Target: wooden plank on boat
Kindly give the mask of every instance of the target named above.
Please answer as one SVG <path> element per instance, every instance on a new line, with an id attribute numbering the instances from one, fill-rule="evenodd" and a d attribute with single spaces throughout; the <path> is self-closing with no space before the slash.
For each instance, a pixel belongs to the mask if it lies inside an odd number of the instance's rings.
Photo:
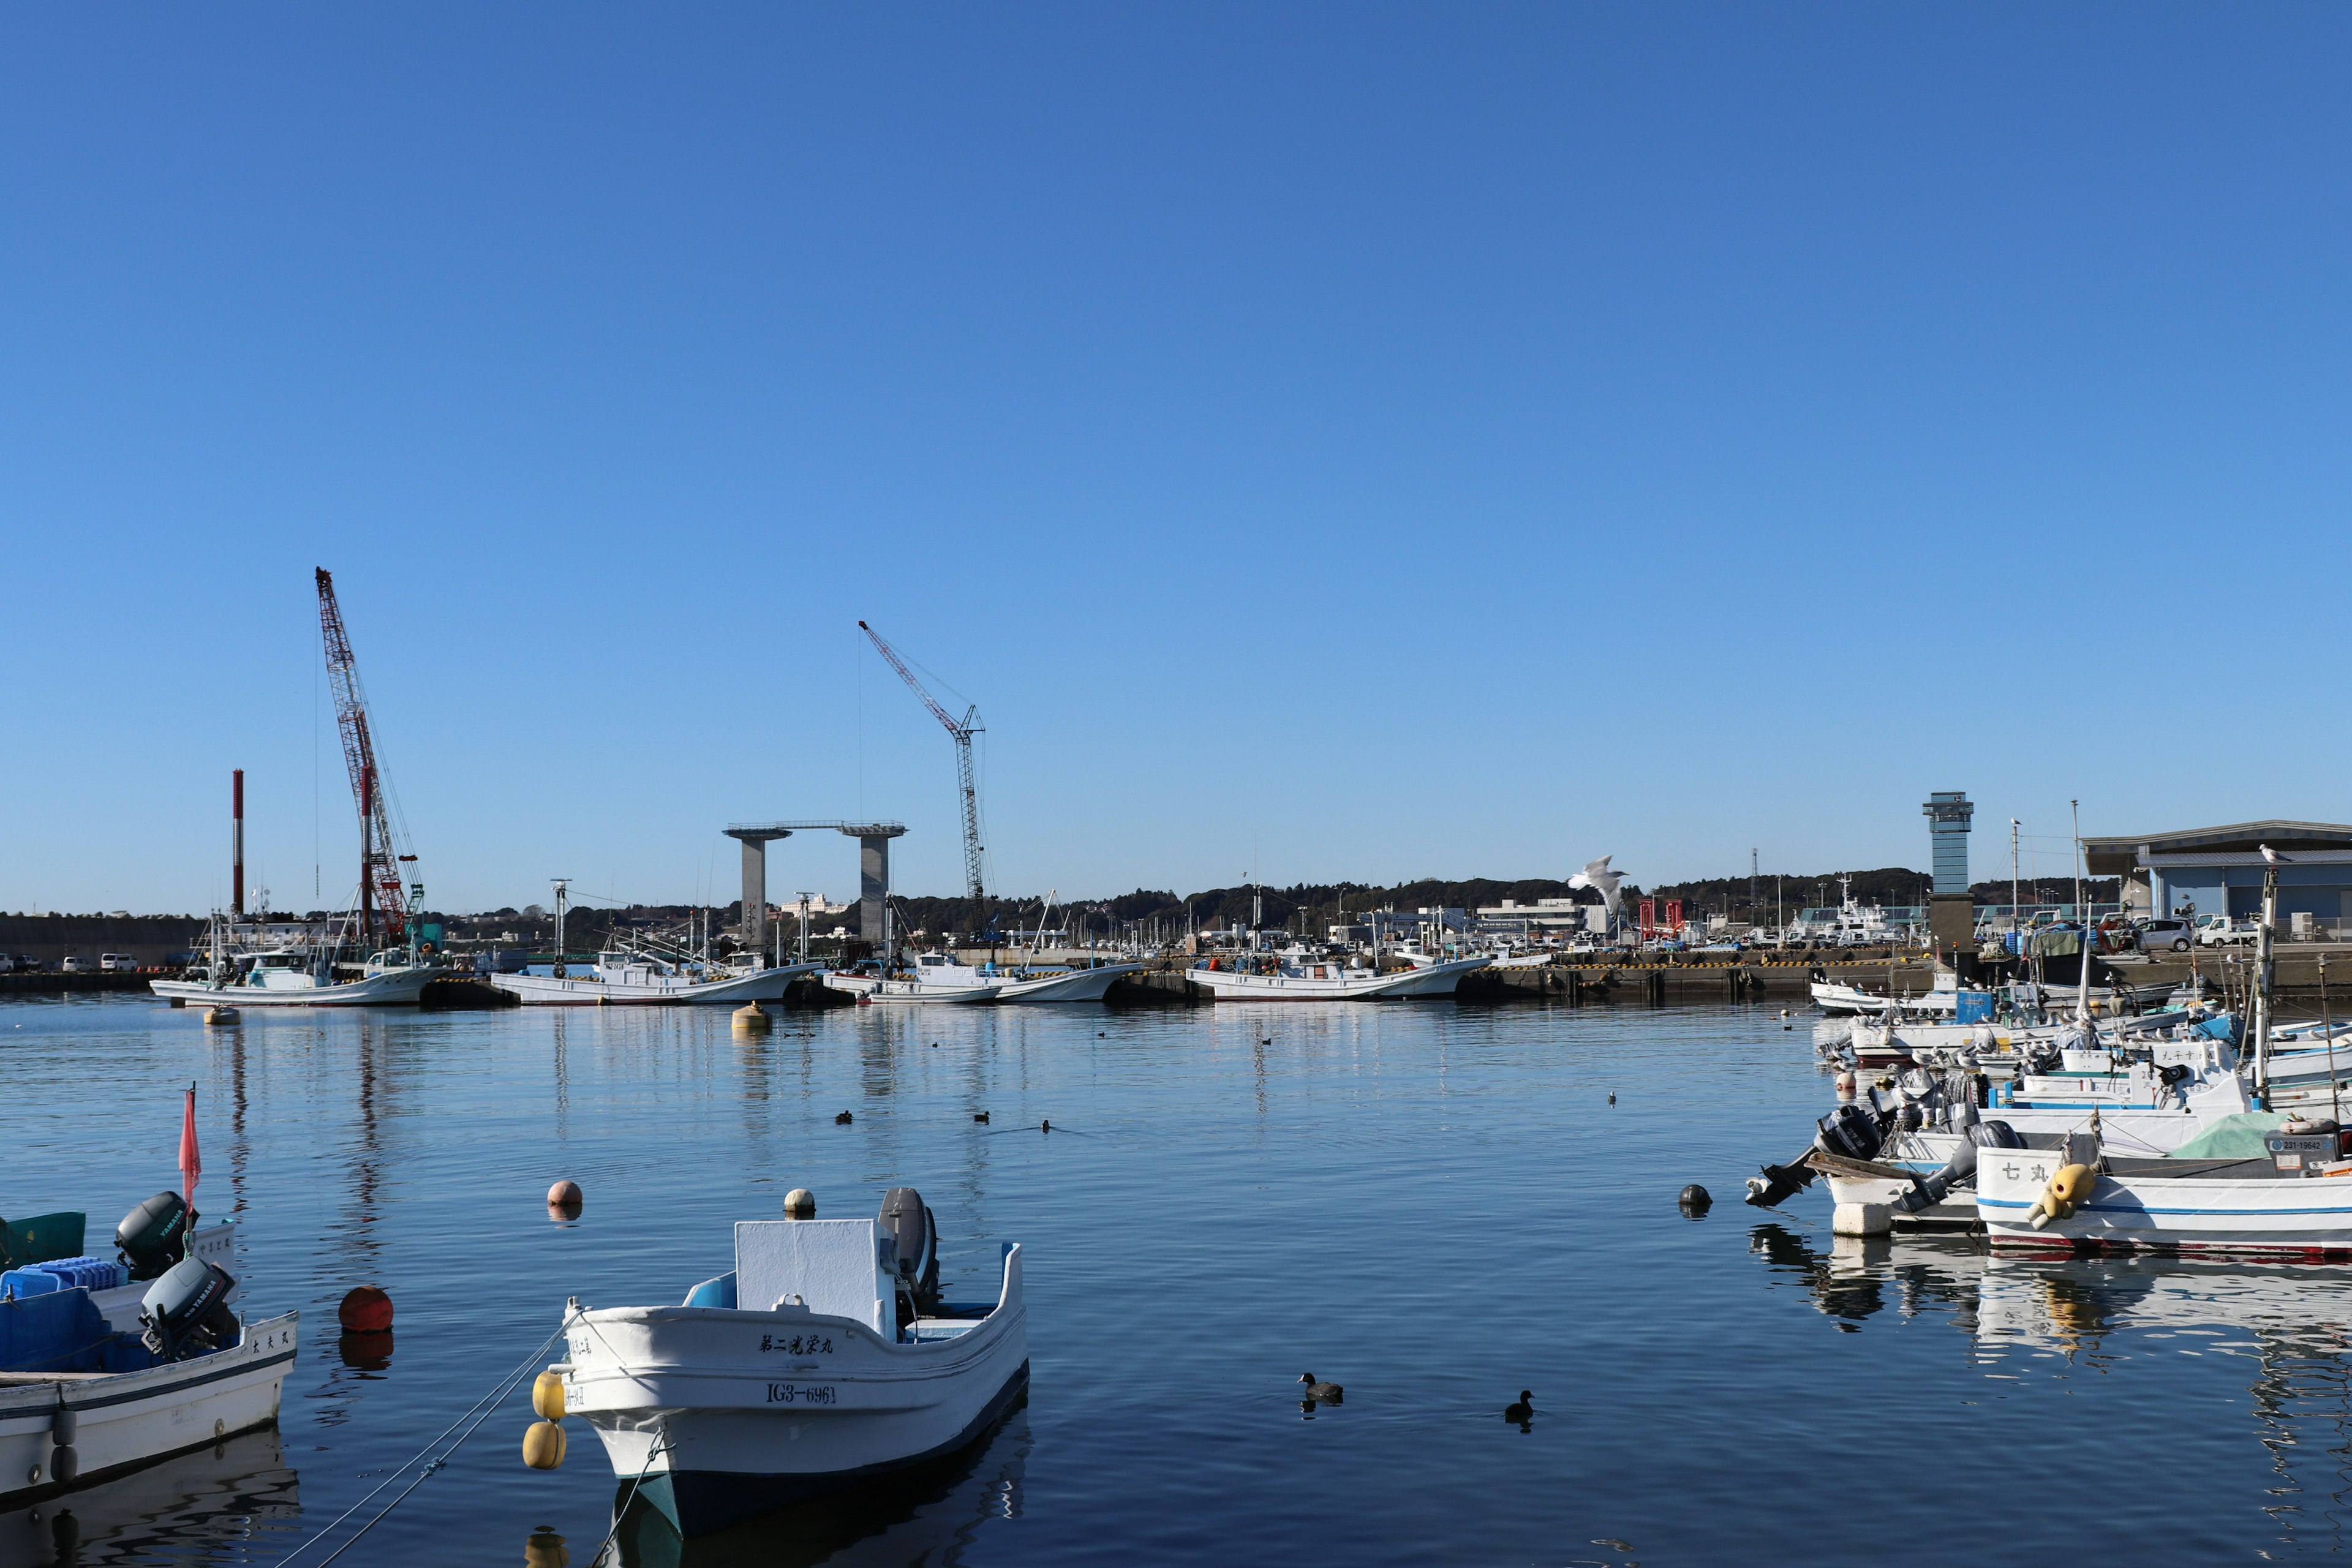
<path id="1" fill-rule="evenodd" d="M 1854 1179 L 1913 1182 L 1920 1179 L 1919 1173 L 1906 1167 L 1839 1156 L 1817 1149 L 1808 1153 L 1803 1163 L 1810 1168 L 1821 1173 Z"/>

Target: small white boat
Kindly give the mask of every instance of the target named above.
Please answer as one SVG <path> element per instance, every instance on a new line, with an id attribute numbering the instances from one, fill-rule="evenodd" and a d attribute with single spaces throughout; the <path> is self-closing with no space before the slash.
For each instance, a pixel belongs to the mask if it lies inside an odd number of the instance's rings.
<path id="1" fill-rule="evenodd" d="M 1277 962 L 1265 974 L 1221 967 L 1227 960 L 1208 960 L 1183 973 L 1187 981 L 1209 992 L 1215 1001 L 1320 1001 L 1412 998 L 1453 994 L 1462 975 L 1489 965 L 1489 957 L 1482 956 L 1433 963 L 1385 973 L 1370 968 L 1350 968 L 1337 961 L 1325 963 Z"/>
<path id="2" fill-rule="evenodd" d="M 572 1300 L 565 1319 L 569 1359 L 549 1368 L 563 1379 L 565 1413 L 583 1415 L 602 1442 L 617 1480 L 641 1479 L 640 1492 L 689 1538 L 878 1475 L 957 1452 L 984 1436 L 1026 1389 L 1028 1362 L 1019 1245 L 1005 1244 L 994 1302 L 956 1306 L 940 1301 L 932 1215 L 911 1188 L 887 1194 L 880 1220 L 740 1222 L 735 1227 L 735 1270 L 694 1288 L 682 1305 L 589 1309 Z"/>
<path id="3" fill-rule="evenodd" d="M 394 951 L 372 954 L 357 978 L 337 982 L 314 952 L 288 949 L 252 954 L 247 964 L 223 964 L 208 972 L 180 980 L 152 980 L 152 994 L 184 1004 L 241 1007 L 330 1006 L 416 1005 L 425 985 L 446 973 L 438 964 L 410 963 L 404 952 Z"/>
<path id="4" fill-rule="evenodd" d="M 1100 1002 L 1119 977 L 1139 972 L 1146 966 L 1136 963 L 1100 964 L 1089 968 L 1038 967 L 1026 963 L 977 966 L 960 963 L 942 953 L 920 954 L 911 974 L 884 976 L 850 972 L 826 978 L 828 984 L 851 994 L 902 1000 L 1016 1003 Z"/>
<path id="5" fill-rule="evenodd" d="M 933 1002 L 957 1004 L 982 1004 L 994 1002 L 1006 981 L 984 976 L 940 952 L 919 954 L 912 969 L 887 973 L 875 967 L 824 972 L 822 984 L 831 989 L 875 1002 Z"/>
<path id="6" fill-rule="evenodd" d="M 1000 986 L 995 1000 L 1001 1004 L 1024 1003 L 1101 1002 L 1118 979 L 1146 968 L 1142 963 L 1109 963 L 1089 968 L 1042 973 L 1024 969 Z"/>
<path id="7" fill-rule="evenodd" d="M 1978 1173 L 1978 1207 L 1993 1247 L 2025 1250 L 2153 1249 L 2170 1252 L 2247 1254 L 2315 1261 L 2352 1258 L 2352 1162 L 2341 1158 L 2342 1138 L 2333 1131 L 2306 1139 L 2255 1131 L 2267 1147 L 2260 1153 L 2231 1152 L 2214 1157 L 2144 1159 L 2095 1153 L 2087 1193 L 2053 1216 L 2048 1193 L 2067 1155 L 2045 1151 L 1988 1152 Z M 2303 1142 L 2327 1147 L 2310 1150 L 2282 1146 Z"/>
<path id="8" fill-rule="evenodd" d="M 1822 1012 L 1833 1016 L 1864 1014 L 1880 1015 L 1891 1009 L 1899 1016 L 1951 1018 L 1956 1014 L 1959 1001 L 1957 972 L 1938 967 L 1933 974 L 1930 990 L 1923 994 L 1897 995 L 1869 993 L 1855 986 L 1825 981 L 1811 982 L 1811 999 Z"/>
<path id="9" fill-rule="evenodd" d="M 222 1225 L 194 1235 L 188 1254 L 153 1279 L 97 1289 L 64 1281 L 96 1277 L 119 1267 L 90 1257 L 13 1270 L 0 1302 L 0 1509 L 22 1507 L 124 1475 L 173 1455 L 214 1447 L 234 1434 L 272 1425 L 278 1412 L 282 1384 L 298 1352 L 298 1313 L 240 1323 L 232 1309 L 236 1281 L 209 1258 L 226 1255 L 232 1246 L 233 1227 Z M 44 1271 L 62 1288 L 20 1294 Z"/>
<path id="10" fill-rule="evenodd" d="M 679 963 L 645 954 L 606 951 L 588 969 L 572 968 L 562 976 L 523 973 L 492 974 L 490 984 L 527 1005 L 571 1005 L 685 1004 L 740 1005 L 753 1002 L 780 1002 L 793 981 L 821 970 L 820 964 L 805 963 L 743 969 Z"/>

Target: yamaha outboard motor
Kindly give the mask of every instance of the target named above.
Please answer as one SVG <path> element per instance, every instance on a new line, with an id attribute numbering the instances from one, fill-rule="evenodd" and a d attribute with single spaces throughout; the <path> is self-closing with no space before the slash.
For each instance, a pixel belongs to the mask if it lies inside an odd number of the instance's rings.
<path id="1" fill-rule="evenodd" d="M 902 1317 L 937 1312 L 939 1302 L 939 1272 L 935 1218 L 915 1188 L 889 1188 L 882 1204 L 879 1223 L 896 1240 L 897 1267 L 901 1286 L 911 1300 L 912 1313 L 902 1313 Z"/>
<path id="2" fill-rule="evenodd" d="M 1955 1187 L 1974 1184 L 1980 1148 L 2011 1149 L 2021 1147 L 2023 1142 L 2008 1122 L 1996 1121 L 1977 1123 L 1968 1128 L 1968 1140 L 1960 1144 L 1945 1168 L 1920 1180 L 1910 1192 L 1895 1199 L 1890 1206 L 1906 1213 L 1919 1213 L 1943 1201 Z"/>
<path id="3" fill-rule="evenodd" d="M 218 1267 L 190 1258 L 173 1267 L 145 1292 L 140 1315 L 145 1346 L 164 1361 L 174 1362 L 213 1352 L 236 1343 L 241 1327 L 226 1299 L 236 1285 L 234 1278 Z"/>
<path id="4" fill-rule="evenodd" d="M 131 1212 L 119 1225 L 115 1240 L 133 1281 L 157 1279 L 186 1257 L 186 1242 L 199 1217 L 179 1193 L 164 1191 L 150 1198 Z"/>

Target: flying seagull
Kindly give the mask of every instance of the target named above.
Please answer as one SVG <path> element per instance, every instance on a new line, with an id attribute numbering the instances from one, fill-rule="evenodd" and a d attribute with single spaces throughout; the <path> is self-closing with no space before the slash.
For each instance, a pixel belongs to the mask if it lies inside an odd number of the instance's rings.
<path id="1" fill-rule="evenodd" d="M 1621 900 L 1620 887 L 1627 874 L 1610 868 L 1611 856 L 1604 856 L 1584 867 L 1582 871 L 1568 879 L 1570 889 L 1592 889 L 1600 891 L 1610 912 L 1613 915 L 1617 912 Z"/>

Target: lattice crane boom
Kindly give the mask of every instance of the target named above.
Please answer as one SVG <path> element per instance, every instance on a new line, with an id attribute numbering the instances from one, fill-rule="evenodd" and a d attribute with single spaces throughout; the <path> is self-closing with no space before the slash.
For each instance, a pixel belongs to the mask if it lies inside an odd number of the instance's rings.
<path id="1" fill-rule="evenodd" d="M 330 572 L 320 567 L 316 578 L 327 669 L 336 706 L 339 730 L 359 813 L 362 842 L 361 923 L 363 940 L 372 937 L 375 916 L 381 915 L 388 942 L 398 942 L 404 937 L 410 915 L 401 861 L 415 859 L 397 850 L 383 777 L 376 761 L 354 658 L 335 596 Z"/>
<path id="2" fill-rule="evenodd" d="M 976 901 L 983 900 L 983 847 L 982 843 L 971 737 L 983 730 L 976 705 L 970 706 L 960 722 L 929 693 L 888 643 L 862 620 L 857 623 L 893 669 L 950 734 L 956 747 L 968 896 Z"/>

